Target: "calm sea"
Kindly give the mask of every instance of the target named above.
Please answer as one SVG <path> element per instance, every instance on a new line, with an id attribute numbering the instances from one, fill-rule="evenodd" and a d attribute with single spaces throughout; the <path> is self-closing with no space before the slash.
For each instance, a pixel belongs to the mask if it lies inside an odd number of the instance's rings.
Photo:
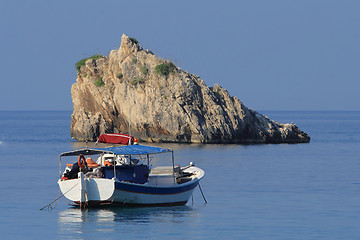
<path id="1" fill-rule="evenodd" d="M 194 193 L 193 201 L 182 207 L 148 208 L 113 208 L 82 210 L 70 207 L 65 199 L 61 199 L 55 209 L 42 211 L 38 210 L 58 197 L 58 153 L 80 146 L 70 138 L 70 112 L 0 112 L 0 239 L 360 239 L 360 112 L 261 112 L 281 123 L 294 122 L 312 137 L 310 144 L 248 145 L 196 145 L 174 144 L 162 145 L 174 149 L 176 158 L 181 165 L 192 161 L 207 172 L 201 185 L 209 204 L 205 204 L 197 188 Z"/>

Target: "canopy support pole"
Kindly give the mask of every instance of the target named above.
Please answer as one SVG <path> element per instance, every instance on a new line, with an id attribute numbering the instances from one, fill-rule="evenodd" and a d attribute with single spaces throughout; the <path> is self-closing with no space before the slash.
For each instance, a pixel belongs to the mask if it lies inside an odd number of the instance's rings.
<path id="1" fill-rule="evenodd" d="M 61 174 L 62 176 L 61 171 L 61 156 L 59 156 L 59 177 L 61 180 Z"/>
<path id="2" fill-rule="evenodd" d="M 172 152 L 172 162 L 173 174 L 174 184 L 176 184 L 175 172 L 175 168 L 174 155 L 174 151 L 170 151 Z"/>
<path id="3" fill-rule="evenodd" d="M 113 163 L 114 167 L 114 178 L 116 178 L 116 159 Z"/>

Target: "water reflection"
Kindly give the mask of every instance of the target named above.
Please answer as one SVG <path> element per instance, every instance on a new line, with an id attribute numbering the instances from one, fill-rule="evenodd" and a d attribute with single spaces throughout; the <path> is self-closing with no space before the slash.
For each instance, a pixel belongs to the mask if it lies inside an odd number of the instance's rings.
<path id="1" fill-rule="evenodd" d="M 84 233 L 88 234 L 92 231 L 92 236 L 98 234 L 105 232 L 109 234 L 117 232 L 121 229 L 129 225 L 137 225 L 135 224 L 146 225 L 166 222 L 171 224 L 176 223 L 182 224 L 189 219 L 196 219 L 196 212 L 191 206 L 180 206 L 178 207 L 166 207 L 132 208 L 122 208 L 116 207 L 112 208 L 90 209 L 69 208 L 59 213 L 58 221 L 59 225 L 59 233 L 66 233 L 71 235 L 75 239 L 82 239 Z"/>
<path id="2" fill-rule="evenodd" d="M 114 221 L 115 217 L 115 213 L 106 209 L 102 209 L 94 211 L 95 210 L 82 209 L 74 208 L 70 208 L 66 210 L 59 213 L 59 222 L 62 223 L 69 224 L 85 222 L 92 221 L 105 222 L 109 222 Z"/>
<path id="3" fill-rule="evenodd" d="M 159 216 L 165 217 L 172 219 L 183 217 L 184 214 L 188 215 L 194 213 L 193 207 L 188 206 L 180 206 L 176 207 L 159 207 L 137 208 L 126 208 L 116 207 L 110 208 L 92 209 L 88 209 L 70 208 L 66 210 L 59 213 L 59 223 L 68 223 L 91 222 L 110 222 L 125 221 L 148 222 Z"/>

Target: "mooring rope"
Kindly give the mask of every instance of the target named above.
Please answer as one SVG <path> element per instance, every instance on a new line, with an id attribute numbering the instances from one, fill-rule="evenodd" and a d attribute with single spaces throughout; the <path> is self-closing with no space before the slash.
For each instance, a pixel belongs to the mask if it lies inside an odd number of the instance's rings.
<path id="1" fill-rule="evenodd" d="M 73 189 L 73 188 L 79 184 L 79 182 L 77 183 L 67 191 L 60 196 L 50 203 L 41 208 L 40 211 L 46 208 L 49 208 L 53 209 L 58 205 L 56 204 L 57 205 L 53 208 L 52 206 L 51 208 L 51 204 L 52 204 L 58 200 L 62 197 L 67 193 Z"/>
<path id="2" fill-rule="evenodd" d="M 59 187 L 58 196 L 59 198 L 61 194 L 61 191 Z M 58 203 L 58 201 L 56 201 L 56 203 L 54 207 L 52 208 L 56 208 Z"/>
<path id="3" fill-rule="evenodd" d="M 206 204 L 207 202 L 207 201 L 205 197 L 201 188 L 200 183 L 198 183 L 199 188 L 203 198 L 205 202 Z"/>

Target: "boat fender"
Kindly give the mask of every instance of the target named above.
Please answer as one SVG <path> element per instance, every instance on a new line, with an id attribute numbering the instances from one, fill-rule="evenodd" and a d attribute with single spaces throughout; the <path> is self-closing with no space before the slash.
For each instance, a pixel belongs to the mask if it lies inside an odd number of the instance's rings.
<path id="1" fill-rule="evenodd" d="M 81 169 L 85 167 L 85 157 L 82 155 L 80 155 L 78 159 L 78 164 Z"/>

